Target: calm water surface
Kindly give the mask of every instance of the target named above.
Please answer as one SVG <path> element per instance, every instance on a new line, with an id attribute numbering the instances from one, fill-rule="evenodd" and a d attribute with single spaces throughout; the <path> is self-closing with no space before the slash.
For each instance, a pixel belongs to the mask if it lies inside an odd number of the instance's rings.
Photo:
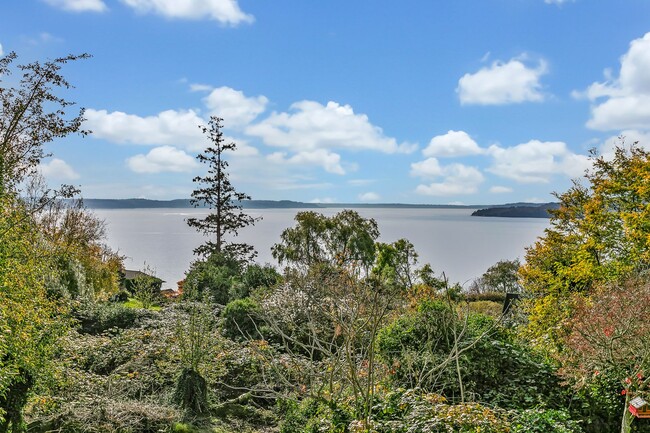
<path id="1" fill-rule="evenodd" d="M 498 260 L 519 258 L 523 259 L 526 247 L 532 244 L 548 225 L 547 219 L 510 218 L 492 218 L 470 217 L 472 210 L 464 209 L 378 209 L 356 209 L 362 217 L 373 218 L 378 222 L 382 241 L 391 242 L 401 238 L 407 238 L 413 243 L 420 255 L 420 265 L 429 262 L 437 273 L 444 271 L 452 282 L 459 282 L 466 285 Z M 98 210 L 94 213 L 106 221 L 108 230 L 108 244 L 127 258 L 124 264 L 130 269 L 141 269 L 145 263 L 155 269 L 158 276 L 166 281 L 163 287 L 175 287 L 194 258 L 192 250 L 204 241 L 203 236 L 186 225 L 185 220 L 189 217 L 202 217 L 208 214 L 205 209 L 126 209 Z M 292 225 L 297 209 L 261 209 L 248 211 L 252 216 L 264 218 L 254 226 L 242 229 L 237 241 L 254 245 L 258 252 L 258 262 L 276 264 L 271 255 L 270 247 L 279 241 L 281 232 Z M 333 215 L 343 209 L 318 209 L 324 215 Z"/>

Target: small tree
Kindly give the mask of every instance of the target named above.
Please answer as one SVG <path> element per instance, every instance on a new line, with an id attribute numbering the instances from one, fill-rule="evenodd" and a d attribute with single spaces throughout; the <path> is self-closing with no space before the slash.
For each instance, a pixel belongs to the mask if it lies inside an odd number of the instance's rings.
<path id="1" fill-rule="evenodd" d="M 374 219 L 365 219 L 356 212 L 351 210 L 345 210 L 331 217 L 310 211 L 300 212 L 295 216 L 296 226 L 285 229 L 281 235 L 281 242 L 272 247 L 272 255 L 281 264 L 285 263 L 293 268 L 305 270 L 314 265 L 327 265 L 347 270 L 357 276 L 368 275 L 376 257 L 375 242 L 379 235 L 378 225 Z"/>
<path id="2" fill-rule="evenodd" d="M 517 293 L 521 291 L 518 272 L 521 265 L 518 259 L 513 260 L 502 260 L 489 267 L 483 275 L 475 280 L 470 287 L 470 292 L 481 293 L 489 292 L 510 293 Z"/>
<path id="3" fill-rule="evenodd" d="M 60 67 L 67 62 L 90 57 L 86 54 L 70 55 L 43 63 L 36 62 L 16 67 L 23 73 L 18 87 L 0 87 L 0 197 L 13 190 L 27 176 L 33 173 L 37 165 L 46 155 L 42 147 L 56 138 L 63 137 L 76 132 L 87 133 L 80 128 L 83 118 L 83 109 L 74 117 L 66 118 L 66 110 L 75 103 L 54 94 L 52 89 L 57 87 L 66 89 L 71 87 L 67 80 L 59 74 Z M 11 64 L 18 56 L 12 52 L 0 59 L 0 84 L 11 72 Z"/>
<path id="4" fill-rule="evenodd" d="M 212 235 L 213 239 L 208 241 L 194 250 L 195 254 L 205 257 L 215 254 L 223 254 L 245 260 L 249 260 L 255 257 L 256 253 L 251 245 L 240 243 L 235 243 L 225 240 L 228 235 L 237 236 L 239 229 L 246 227 L 255 223 L 256 219 L 242 211 L 241 201 L 252 199 L 248 195 L 236 191 L 229 179 L 227 171 L 228 163 L 224 158 L 224 152 L 233 151 L 237 148 L 235 143 L 226 143 L 222 132 L 223 124 L 223 119 L 211 115 L 209 126 L 200 127 L 211 143 L 197 158 L 200 162 L 207 164 L 209 168 L 207 176 L 197 176 L 192 180 L 200 186 L 192 192 L 191 202 L 195 207 L 206 206 L 215 211 L 202 219 L 190 217 L 187 221 L 188 225 L 207 235 Z"/>
<path id="5" fill-rule="evenodd" d="M 149 309 L 160 297 L 161 280 L 155 276 L 155 270 L 145 263 L 143 270 L 136 277 L 132 279 L 129 285 L 135 299 L 139 301 L 144 309 Z"/>
<path id="6" fill-rule="evenodd" d="M 575 295 L 574 306 L 574 314 L 568 319 L 567 324 L 571 331 L 566 341 L 566 349 L 559 355 L 563 365 L 562 374 L 573 381 L 577 387 L 587 387 L 605 379 L 618 384 L 616 391 L 623 395 L 624 402 L 621 423 L 621 433 L 627 433 L 631 431 L 632 418 L 627 409 L 631 398 L 637 395 L 647 396 L 650 379 L 647 374 L 650 369 L 650 325 L 647 320 L 650 315 L 650 283 L 641 279 L 632 279 L 622 284 L 611 284 L 598 287 L 590 297 Z"/>

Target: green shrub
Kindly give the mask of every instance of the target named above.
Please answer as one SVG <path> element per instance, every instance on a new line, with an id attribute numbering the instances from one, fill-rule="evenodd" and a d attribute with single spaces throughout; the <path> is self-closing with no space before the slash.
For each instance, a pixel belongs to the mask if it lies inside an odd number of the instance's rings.
<path id="1" fill-rule="evenodd" d="M 572 420 L 569 413 L 565 410 L 541 409 L 528 409 L 517 414 L 511 424 L 511 433 L 580 433 L 583 431 L 579 422 Z"/>
<path id="2" fill-rule="evenodd" d="M 280 433 L 319 433 L 323 432 L 334 433 L 341 433 L 349 431 L 348 427 L 353 418 L 348 408 L 338 406 L 333 402 L 318 401 L 310 398 L 304 400 L 300 403 L 285 400 L 278 403 L 278 408 L 282 415 L 283 420 L 280 426 Z"/>
<path id="3" fill-rule="evenodd" d="M 141 310 L 129 308 L 120 304 L 110 303 L 84 303 L 74 312 L 74 316 L 78 321 L 80 326 L 78 332 L 95 335 L 100 334 L 112 328 L 127 329 L 138 326 L 144 319 L 152 317 L 152 313 L 147 310 Z"/>
<path id="4" fill-rule="evenodd" d="M 274 267 L 268 264 L 263 266 L 257 264 L 253 264 L 248 266 L 241 276 L 239 280 L 231 286 L 229 293 L 229 299 L 230 301 L 249 297 L 254 290 L 265 287 L 272 287 L 280 281 L 281 277 Z"/>
<path id="5" fill-rule="evenodd" d="M 54 431 L 72 433 L 119 433 L 123 432 L 136 433 L 153 433 L 171 431 L 174 420 L 180 418 L 178 411 L 163 404 L 129 400 L 116 400 L 99 397 L 91 400 L 85 399 L 66 404 L 62 411 L 60 416 L 43 418 L 31 421 L 28 427 L 29 432 L 50 432 Z"/>
<path id="6" fill-rule="evenodd" d="M 190 425 L 183 423 L 175 423 L 173 426 L 173 430 L 172 428 L 173 433 L 193 433 L 197 431 Z"/>
<path id="7" fill-rule="evenodd" d="M 474 400 L 509 409 L 527 409 L 542 405 L 557 408 L 568 404 L 570 395 L 566 387 L 561 386 L 555 372 L 555 367 L 514 338 L 507 329 L 497 324 L 493 318 L 482 314 L 470 313 L 466 323 L 446 304 L 439 301 L 426 301 L 419 304 L 417 310 L 402 316 L 380 331 L 378 346 L 381 356 L 392 369 L 391 381 L 393 386 L 407 388 L 421 387 L 424 391 L 440 393 L 449 399 L 461 396 L 458 375 L 454 361 L 441 369 L 435 369 L 448 359 L 453 350 L 454 332 L 460 336 L 459 345 L 466 348 L 459 361 L 465 396 L 471 395 Z"/>
<path id="8" fill-rule="evenodd" d="M 223 305 L 227 304 L 230 298 L 230 292 L 231 288 L 241 273 L 241 264 L 235 260 L 219 254 L 213 254 L 205 260 L 198 260 L 192 263 L 190 269 L 187 274 L 183 287 L 183 299 L 200 300 L 208 299 L 218 304 Z"/>
<path id="9" fill-rule="evenodd" d="M 123 289 L 124 290 L 121 290 L 110 298 L 110 302 L 122 303 L 127 301 L 131 295 L 128 291 Z"/>
<path id="10" fill-rule="evenodd" d="M 476 313 L 483 314 L 492 317 L 496 318 L 500 317 L 503 309 L 503 304 L 498 302 L 490 301 L 474 301 L 467 304 L 471 312 Z"/>
<path id="11" fill-rule="evenodd" d="M 248 298 L 234 300 L 228 303 L 220 315 L 224 320 L 222 324 L 222 330 L 224 335 L 229 338 L 237 341 L 241 341 L 247 339 L 258 339 L 262 338 L 259 330 L 262 325 L 257 319 L 261 311 L 259 305 L 253 300 Z"/>

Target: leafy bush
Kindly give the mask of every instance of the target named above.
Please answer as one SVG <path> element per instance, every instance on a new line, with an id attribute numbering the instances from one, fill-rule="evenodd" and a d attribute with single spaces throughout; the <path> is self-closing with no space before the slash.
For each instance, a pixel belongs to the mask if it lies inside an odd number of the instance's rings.
<path id="1" fill-rule="evenodd" d="M 280 427 L 280 433 L 317 433 L 324 432 L 341 433 L 349 431 L 348 427 L 353 418 L 350 412 L 350 408 L 342 407 L 336 405 L 332 402 L 328 403 L 309 398 L 304 400 L 300 403 L 286 400 L 279 401 L 278 406 L 280 412 L 283 420 Z"/>
<path id="2" fill-rule="evenodd" d="M 460 369 L 465 395 L 471 395 L 476 400 L 509 409 L 527 409 L 543 404 L 559 408 L 568 402 L 568 392 L 560 385 L 553 366 L 525 346 L 517 342 L 508 330 L 495 323 L 494 319 L 482 314 L 471 313 L 462 320 L 450 306 L 439 301 L 424 301 L 419 304 L 417 310 L 400 317 L 381 331 L 379 341 L 379 351 L 383 358 L 392 369 L 391 383 L 395 386 L 410 388 L 419 387 L 428 392 L 437 392 L 450 399 L 461 395 L 455 362 L 448 361 L 453 351 L 454 331 L 459 337 L 459 347 L 464 350 L 459 359 Z"/>
<path id="3" fill-rule="evenodd" d="M 503 304 L 498 302 L 490 301 L 475 301 L 469 303 L 468 306 L 471 312 L 483 314 L 492 317 L 496 318 L 500 317 L 503 309 Z"/>
<path id="4" fill-rule="evenodd" d="M 127 290 L 122 289 L 117 293 L 110 298 L 110 302 L 122 303 L 127 301 L 131 295 Z"/>
<path id="5" fill-rule="evenodd" d="M 230 291 L 233 284 L 241 273 L 241 266 L 239 262 L 231 258 L 218 254 L 212 254 L 205 260 L 198 260 L 193 262 L 187 274 L 183 287 L 184 291 L 183 298 L 188 299 L 197 300 L 208 299 L 218 304 L 223 305 L 227 304 L 230 298 Z"/>
<path id="6" fill-rule="evenodd" d="M 177 410 L 159 402 L 146 403 L 141 401 L 127 400 L 116 400 L 99 397 L 95 399 L 85 399 L 66 404 L 62 411 L 54 416 L 40 418 L 31 422 L 28 427 L 29 432 L 40 432 L 59 431 L 71 433 L 110 433 L 114 432 L 145 433 L 156 433 L 171 430 L 175 419 L 182 417 Z"/>
<path id="7" fill-rule="evenodd" d="M 120 304 L 112 303 L 84 303 L 74 312 L 74 316 L 79 322 L 80 327 L 79 332 L 96 335 L 100 334 L 112 328 L 127 329 L 138 326 L 144 319 L 152 317 L 151 311 L 128 308 Z"/>
<path id="8" fill-rule="evenodd" d="M 281 277 L 274 267 L 268 264 L 263 266 L 256 264 L 248 265 L 240 278 L 240 280 L 233 284 L 229 292 L 229 300 L 248 298 L 255 289 L 272 287 L 280 281 Z"/>
<path id="9" fill-rule="evenodd" d="M 260 307 L 255 301 L 248 298 L 234 300 L 227 304 L 221 315 L 224 320 L 222 324 L 223 334 L 229 338 L 238 341 L 249 339 L 257 339 L 261 338 L 259 330 L 262 325 L 256 319 L 260 313 Z"/>
<path id="10" fill-rule="evenodd" d="M 579 422 L 572 420 L 569 413 L 565 410 L 541 409 L 529 409 L 523 411 L 516 415 L 511 425 L 511 433 L 580 433 L 583 431 Z"/>
<path id="11" fill-rule="evenodd" d="M 448 403 L 444 397 L 438 394 L 424 393 L 414 390 L 405 390 L 401 389 L 385 395 L 373 408 L 373 414 L 370 427 L 376 432 L 415 433 L 448 433 L 463 432 L 504 433 L 509 431 L 509 424 L 506 413 L 502 411 L 488 408 L 476 403 L 459 404 L 453 405 Z M 351 432 L 364 431 L 362 423 L 357 421 L 351 424 Z"/>

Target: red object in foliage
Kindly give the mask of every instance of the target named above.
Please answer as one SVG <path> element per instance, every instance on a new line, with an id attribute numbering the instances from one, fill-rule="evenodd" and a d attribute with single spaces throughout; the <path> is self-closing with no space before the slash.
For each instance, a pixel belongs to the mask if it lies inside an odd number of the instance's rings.
<path id="1" fill-rule="evenodd" d="M 621 395 L 626 395 L 627 393 L 626 389 L 624 389 L 621 391 Z"/>
<path id="2" fill-rule="evenodd" d="M 650 418 L 650 407 L 647 402 L 640 397 L 637 397 L 630 401 L 630 404 L 628 408 L 629 412 L 633 414 L 636 418 Z"/>

